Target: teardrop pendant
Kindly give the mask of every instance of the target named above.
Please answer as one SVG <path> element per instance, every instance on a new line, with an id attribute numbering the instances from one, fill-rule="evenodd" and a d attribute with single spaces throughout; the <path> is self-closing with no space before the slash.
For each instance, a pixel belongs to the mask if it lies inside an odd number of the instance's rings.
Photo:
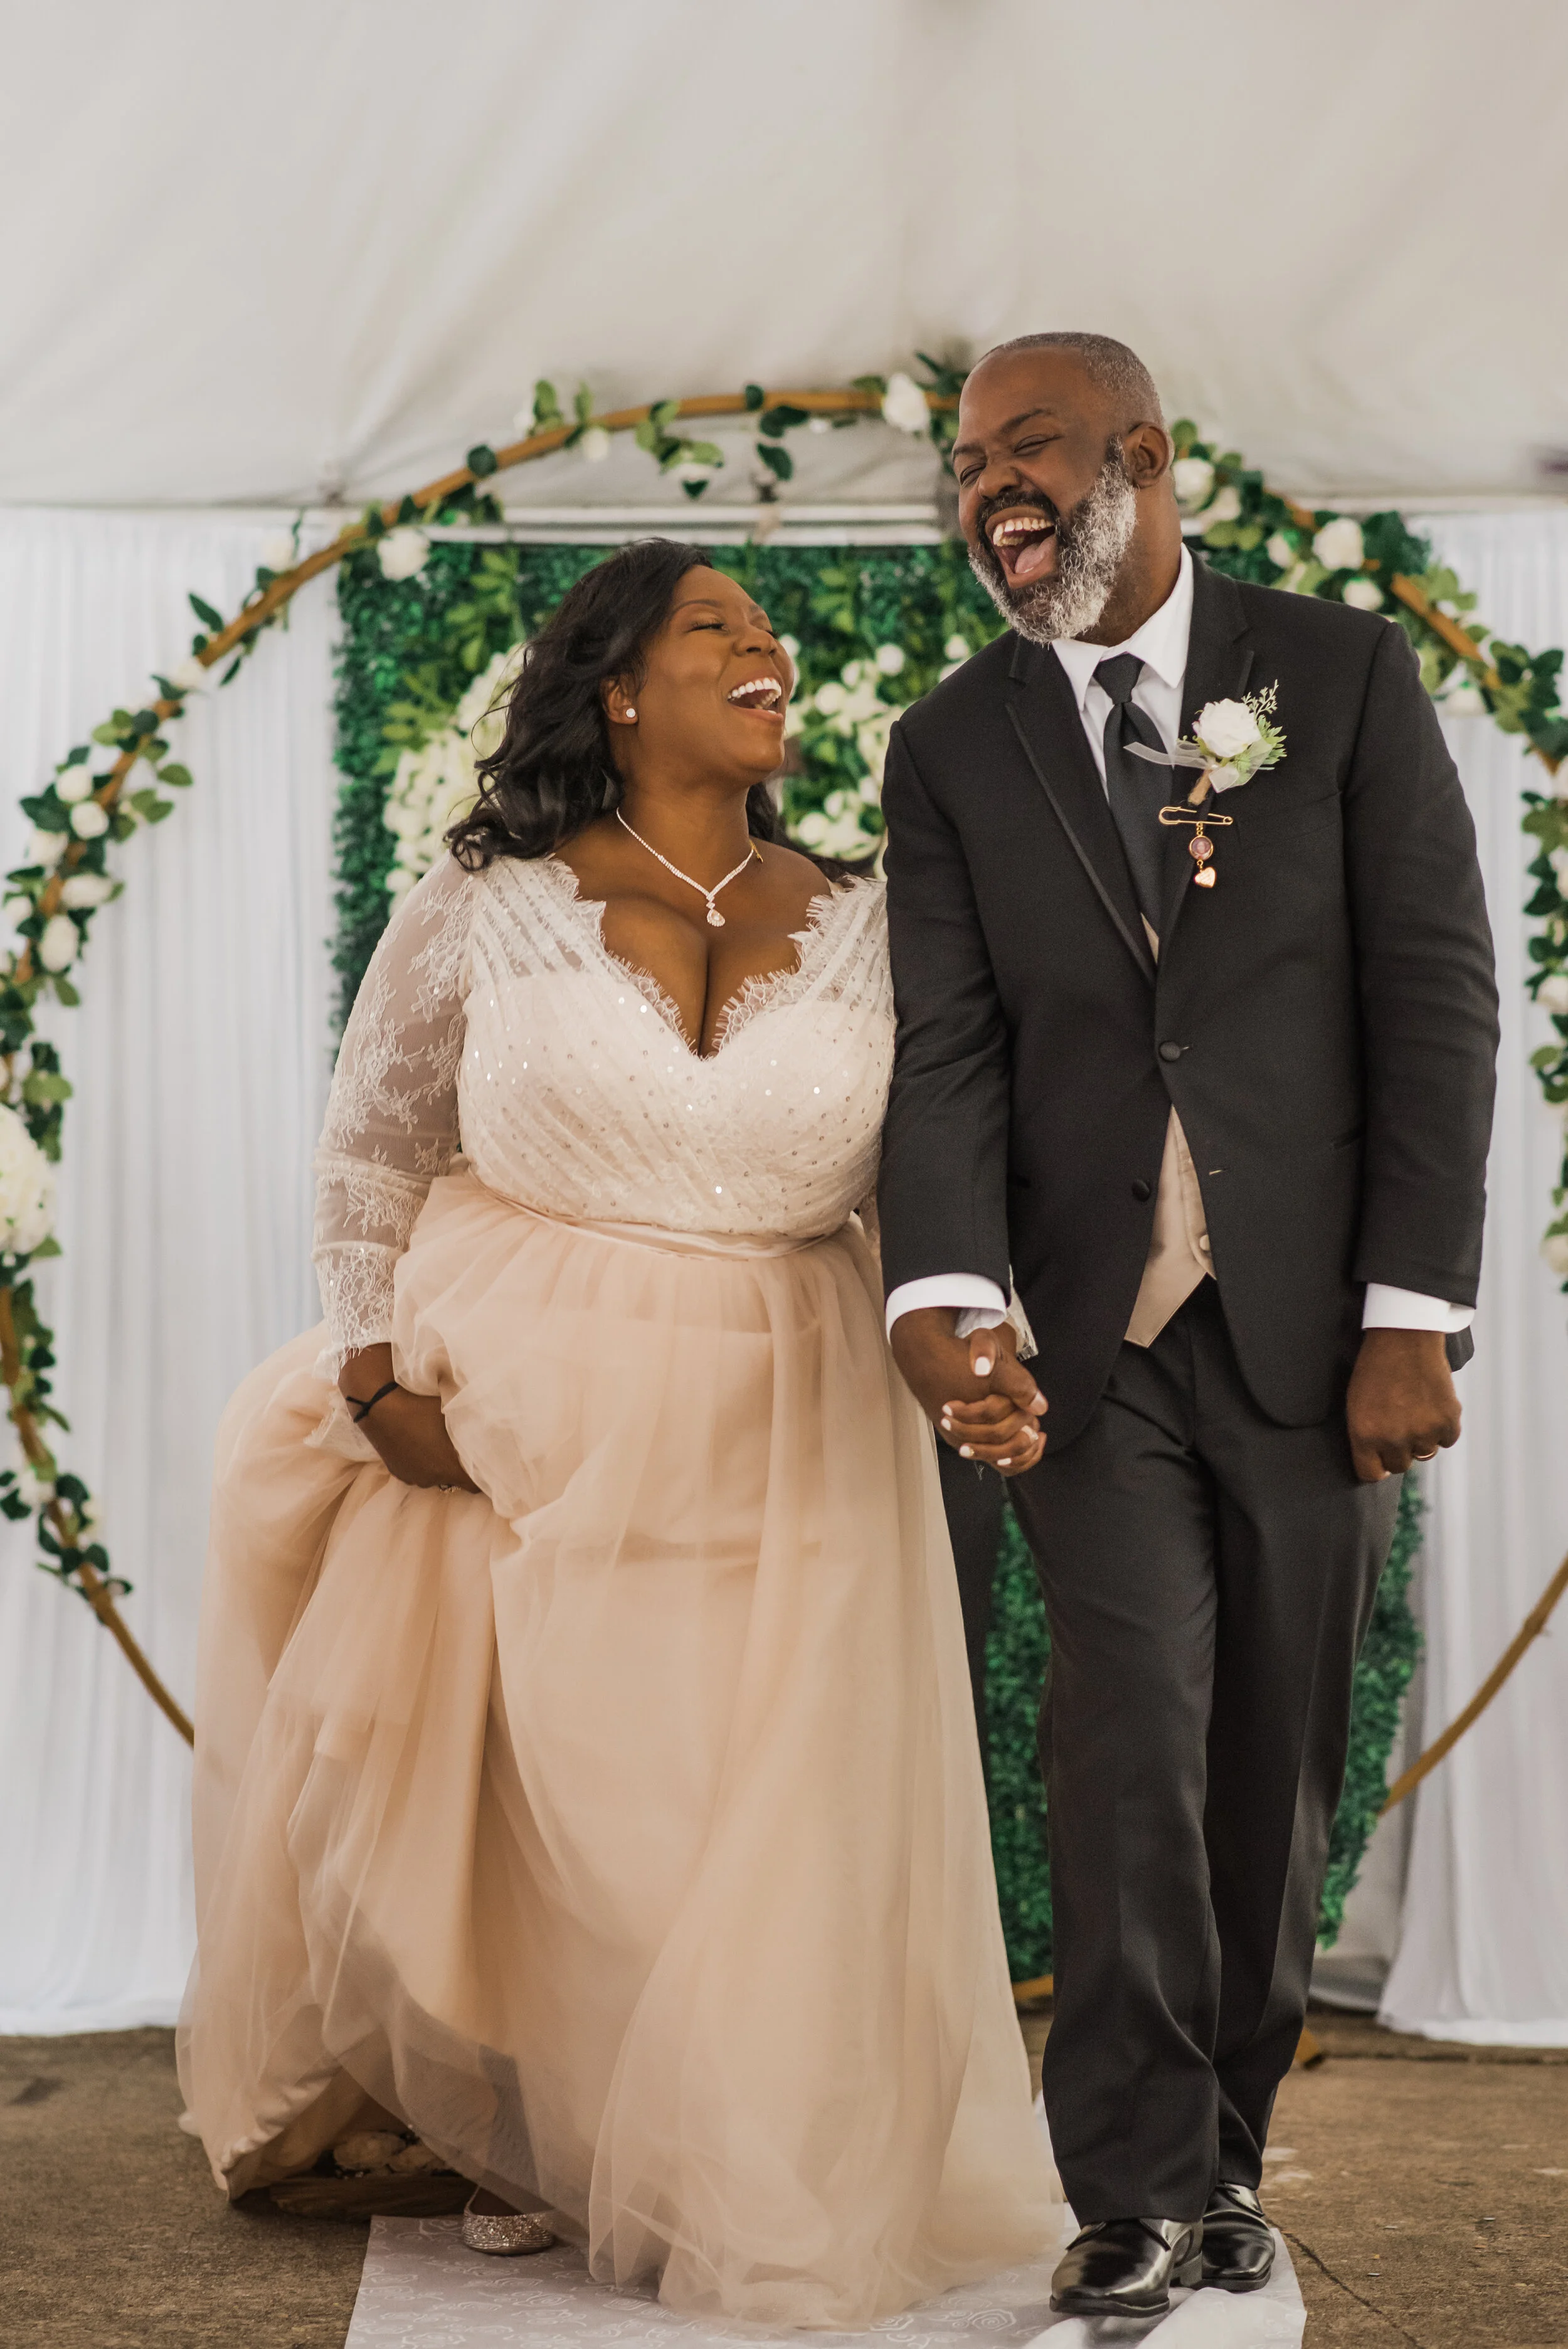
<path id="1" fill-rule="evenodd" d="M 710 905 L 707 912 L 707 919 L 709 926 L 717 927 L 722 927 L 726 926 L 725 917 L 714 907 Z"/>

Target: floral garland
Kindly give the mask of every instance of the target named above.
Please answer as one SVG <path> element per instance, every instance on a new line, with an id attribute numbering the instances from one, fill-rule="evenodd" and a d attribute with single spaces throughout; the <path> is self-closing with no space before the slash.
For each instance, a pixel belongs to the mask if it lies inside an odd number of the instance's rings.
<path id="1" fill-rule="evenodd" d="M 726 460 L 720 447 L 675 429 L 680 421 L 725 416 L 754 419 L 754 486 L 764 508 L 792 476 L 791 433 L 838 429 L 872 417 L 946 450 L 964 375 L 923 356 L 924 383 L 902 371 L 831 389 L 772 393 L 762 388 L 595 414 L 587 387 L 579 387 L 569 417 L 542 379 L 517 421 L 523 437 L 500 450 L 479 442 L 462 466 L 415 493 L 369 509 L 326 545 L 301 558 L 298 529 L 271 544 L 239 611 L 229 620 L 192 594 L 198 634 L 142 709 L 116 709 L 23 805 L 34 830 L 5 904 L 14 939 L 0 958 L 0 1366 L 22 1459 L 0 1473 L 0 1512 L 36 1522 L 43 1568 L 87 1598 L 171 1721 L 188 1739 L 191 1725 L 133 1639 L 114 1601 L 129 1586 L 112 1573 L 88 1487 L 60 1465 L 46 1430 L 66 1425 L 52 1402 L 53 1338 L 38 1311 L 29 1268 L 51 1252 L 52 1179 L 70 1086 L 35 1023 L 39 1000 L 80 1001 L 73 978 L 98 912 L 119 894 L 107 847 L 165 819 L 191 778 L 165 737 L 191 696 L 230 684 L 259 638 L 309 580 L 366 547 L 388 580 L 418 580 L 430 558 L 429 527 L 502 519 L 487 484 L 498 471 L 569 448 L 592 463 L 624 431 L 696 500 Z M 1190 529 L 1218 570 L 1388 612 L 1415 642 L 1429 688 L 1449 710 L 1481 705 L 1504 730 L 1523 735 L 1554 776 L 1568 744 L 1568 721 L 1557 705 L 1561 652 L 1530 655 L 1461 617 L 1474 604 L 1393 513 L 1356 520 L 1305 510 L 1268 490 L 1261 476 L 1185 423 L 1177 425 L 1176 489 Z M 820 839 L 872 849 L 882 833 L 875 792 L 886 733 L 900 708 L 931 682 L 884 636 L 823 677 L 804 679 L 797 737 L 801 775 L 787 781 L 787 810 Z M 1534 1057 L 1549 1099 L 1568 1102 L 1568 799 L 1529 793 L 1526 827 L 1542 843 L 1529 912 L 1547 925 L 1532 944 L 1534 993 L 1552 1013 L 1559 1041 Z M 1560 1216 L 1547 1240 L 1555 1268 L 1568 1276 L 1568 1215 Z M 449 719 L 428 701 L 408 721 L 421 745 Z M 482 671 L 495 650 L 476 611 L 470 675 Z M 944 637 L 946 660 L 985 637 L 973 625 Z"/>

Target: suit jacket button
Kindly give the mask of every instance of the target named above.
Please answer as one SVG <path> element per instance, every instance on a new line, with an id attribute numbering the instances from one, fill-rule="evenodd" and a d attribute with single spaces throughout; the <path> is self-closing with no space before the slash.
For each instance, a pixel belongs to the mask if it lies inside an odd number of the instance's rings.
<path id="1" fill-rule="evenodd" d="M 1180 1059 L 1186 1048 L 1181 1044 L 1171 1041 L 1164 1041 L 1158 1046 L 1159 1054 L 1162 1061 L 1172 1062 Z"/>
<path id="2" fill-rule="evenodd" d="M 1134 1199 L 1141 1203 L 1149 1200 L 1152 1195 L 1152 1185 L 1144 1178 L 1136 1178 L 1131 1185 L 1131 1192 Z"/>

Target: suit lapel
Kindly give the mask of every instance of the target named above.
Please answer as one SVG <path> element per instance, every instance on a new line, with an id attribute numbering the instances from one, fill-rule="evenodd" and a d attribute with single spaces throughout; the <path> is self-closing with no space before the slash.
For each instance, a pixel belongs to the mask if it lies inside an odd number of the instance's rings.
<path id="1" fill-rule="evenodd" d="M 1198 712 L 1210 701 L 1240 698 L 1244 692 L 1254 657 L 1241 598 L 1234 583 L 1193 557 L 1193 604 L 1182 701 L 1181 737 L 1191 740 Z M 1181 826 L 1183 851 L 1173 862 L 1161 934 L 1162 957 L 1167 951 L 1191 889 L 1192 863 L 1184 849 L 1191 832 Z M 1173 770 L 1171 800 L 1181 799 L 1195 779 L 1189 771 Z M 1217 868 L 1222 872 L 1224 831 L 1215 833 Z"/>
<path id="2" fill-rule="evenodd" d="M 1034 774 L 1101 902 L 1140 969 L 1151 983 L 1156 973 L 1121 845 L 1068 678 L 1051 648 L 1018 640 L 1011 670 L 1016 687 L 1008 712 Z"/>

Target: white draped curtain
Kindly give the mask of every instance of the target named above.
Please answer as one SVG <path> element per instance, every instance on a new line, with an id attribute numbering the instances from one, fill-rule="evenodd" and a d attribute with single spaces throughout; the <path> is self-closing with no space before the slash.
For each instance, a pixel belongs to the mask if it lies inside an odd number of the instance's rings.
<path id="1" fill-rule="evenodd" d="M 308 595 L 212 707 L 196 707 L 180 730 L 180 754 L 198 779 L 167 822 L 113 853 L 127 892 L 98 918 L 80 975 L 83 1008 L 50 1017 L 69 1081 L 57 1264 L 40 1268 L 42 1302 L 59 1336 L 58 1402 L 72 1425 L 58 1452 L 101 1499 L 110 1557 L 135 1586 L 123 1611 L 164 1681 L 189 1709 L 212 1435 L 225 1396 L 251 1364 L 312 1319 L 309 1160 L 328 1078 L 332 639 L 335 605 L 329 588 Z M 73 2030 L 172 2020 L 191 1946 L 187 1750 L 82 1600 L 37 1571 L 29 1526 L 0 1533 L 0 2030 Z M 26 824 L 15 803 L 116 705 L 142 707 L 151 669 L 166 669 L 189 648 L 189 588 L 230 611 L 253 578 L 263 529 L 243 519 L 12 512 L 0 517 L 0 682 L 10 756 L 0 806 L 0 869 L 18 862 Z"/>
<path id="2" fill-rule="evenodd" d="M 308 1258 L 309 1162 L 330 1063 L 331 582 L 307 591 L 232 688 L 184 722 L 180 750 L 198 781 L 165 825 L 116 853 L 127 895 L 101 917 L 82 975 L 84 1008 L 53 1022 L 77 1095 L 68 1108 L 59 1263 L 46 1274 L 45 1303 L 61 1335 L 60 1402 L 74 1425 L 60 1452 L 103 1499 L 110 1554 L 137 1586 L 124 1610 L 169 1685 L 190 1703 L 211 1435 L 227 1392 L 254 1361 L 315 1316 Z M 186 1751 L 81 1601 L 36 1572 L 26 1528 L 4 1527 L 0 1551 L 0 2030 L 78 2030 L 173 2018 L 191 1946 Z M 1544 773 L 1485 719 L 1460 720 L 1449 732 L 1476 816 L 1500 957 L 1505 1027 L 1478 1358 L 1463 1378 L 1466 1436 L 1434 1469 L 1421 1593 L 1429 1636 L 1422 1741 L 1452 1717 L 1501 1651 L 1568 1543 L 1568 1306 L 1539 1255 L 1562 1133 L 1526 1062 L 1545 1025 L 1525 1002 L 1524 865 L 1519 792 Z M 1387 2014 L 1445 2035 L 1568 2041 L 1568 1623 L 1535 1647 L 1491 1712 L 1418 1795 Z M 180 657 L 191 628 L 186 590 L 232 609 L 259 560 L 259 520 L 14 512 L 0 517 L 0 676 L 18 795 L 116 702 L 138 706 L 150 671 Z M 1447 517 L 1429 525 L 1493 624 L 1532 647 L 1568 641 L 1568 513 Z M 15 860 L 22 828 L 14 798 L 0 800 L 0 869 Z"/>

